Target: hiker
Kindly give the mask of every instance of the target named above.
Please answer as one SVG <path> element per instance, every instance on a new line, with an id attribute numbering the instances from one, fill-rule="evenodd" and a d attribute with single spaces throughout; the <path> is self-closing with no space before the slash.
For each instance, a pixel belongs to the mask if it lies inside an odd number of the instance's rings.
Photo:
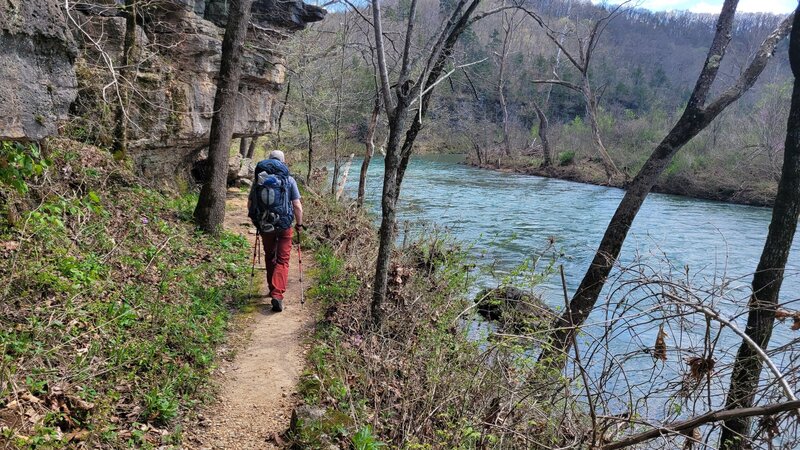
<path id="1" fill-rule="evenodd" d="M 303 227 L 303 210 L 296 181 L 289 173 L 283 151 L 275 150 L 270 153 L 269 158 L 258 163 L 255 170 L 255 180 L 248 199 L 248 211 L 251 219 L 258 230 L 265 254 L 266 274 L 271 301 L 272 311 L 279 312 L 283 311 L 283 301 L 287 283 L 293 232 L 292 221 L 296 221 L 294 227 L 299 232 Z"/>

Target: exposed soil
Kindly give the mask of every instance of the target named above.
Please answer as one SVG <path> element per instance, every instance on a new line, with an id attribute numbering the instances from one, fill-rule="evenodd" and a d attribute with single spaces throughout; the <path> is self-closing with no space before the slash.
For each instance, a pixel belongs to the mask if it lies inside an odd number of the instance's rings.
<path id="1" fill-rule="evenodd" d="M 289 281 L 284 300 L 284 312 L 272 313 L 266 291 L 263 266 L 255 271 L 261 296 L 256 298 L 253 310 L 236 319 L 230 345 L 238 349 L 234 360 L 222 363 L 218 371 L 219 394 L 217 402 L 204 408 L 199 414 L 195 424 L 190 425 L 184 436 L 184 449 L 270 449 L 283 448 L 282 433 L 288 429 L 292 409 L 299 403 L 296 387 L 305 363 L 305 345 L 314 325 L 314 312 L 308 304 L 301 306 L 297 251 L 293 249 L 290 265 Z M 246 215 L 246 194 L 229 190 L 225 225 L 227 229 L 246 235 L 252 246 L 255 239 L 255 231 Z"/>

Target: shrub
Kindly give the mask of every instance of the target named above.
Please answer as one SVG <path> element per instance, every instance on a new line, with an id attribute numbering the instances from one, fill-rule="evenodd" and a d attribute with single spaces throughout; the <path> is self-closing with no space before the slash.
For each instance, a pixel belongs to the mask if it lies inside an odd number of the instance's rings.
<path id="1" fill-rule="evenodd" d="M 44 170 L 48 165 L 48 161 L 42 157 L 38 147 L 34 144 L 23 144 L 18 142 L 2 141 L 0 144 L 0 186 L 5 185 L 15 189 L 18 193 L 23 194 L 29 190 L 26 181 L 29 177 L 41 175 Z"/>
<path id="2" fill-rule="evenodd" d="M 558 159 L 560 167 L 561 166 L 566 166 L 572 164 L 574 161 L 575 156 L 575 152 L 573 151 L 567 151 L 563 152 L 558 153 Z"/>

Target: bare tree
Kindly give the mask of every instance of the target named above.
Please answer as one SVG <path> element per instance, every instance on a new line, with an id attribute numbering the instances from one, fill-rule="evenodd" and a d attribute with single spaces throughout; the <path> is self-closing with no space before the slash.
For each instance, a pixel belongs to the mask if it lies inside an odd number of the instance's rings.
<path id="1" fill-rule="evenodd" d="M 304 85 L 300 83 L 301 102 L 303 103 L 304 111 L 304 115 L 307 132 L 307 147 L 308 169 L 305 181 L 309 184 L 313 166 L 314 146 L 313 147 L 314 138 L 312 118 L 309 109 L 309 107 L 306 101 L 306 97 Z"/>
<path id="2" fill-rule="evenodd" d="M 548 167 L 552 165 L 552 149 L 551 149 L 547 134 L 549 122 L 544 112 L 535 99 L 532 103 L 538 118 L 539 122 L 538 134 L 542 145 L 543 158 L 542 167 Z"/>
<path id="3" fill-rule="evenodd" d="M 800 16 L 796 10 L 790 39 L 789 56 L 792 69 L 795 78 L 787 127 L 783 166 L 768 234 L 757 269 L 752 281 L 752 294 L 749 301 L 749 311 L 746 332 L 748 337 L 766 350 L 771 337 L 785 268 L 800 214 Z M 725 407 L 729 409 L 752 407 L 763 364 L 751 345 L 744 341 L 738 350 Z M 727 450 L 737 450 L 741 448 L 750 426 L 749 417 L 734 417 L 725 421 L 720 440 L 720 447 Z"/>
<path id="4" fill-rule="evenodd" d="M 552 93 L 553 84 L 547 83 L 546 88 L 547 90 L 541 107 L 536 99 L 531 100 L 539 122 L 538 134 L 541 141 L 543 157 L 542 167 L 548 167 L 552 165 L 552 149 L 547 134 L 548 132 L 549 122 L 544 111 L 549 107 L 550 98 Z M 561 46 L 557 44 L 556 49 L 555 57 L 552 68 L 552 73 L 555 78 L 558 78 L 558 72 L 562 53 Z M 563 40 L 568 25 L 565 25 L 558 43 L 563 45 Z"/>
<path id="5" fill-rule="evenodd" d="M 252 0 L 231 0 L 229 4 L 229 14 L 222 45 L 222 50 L 217 92 L 215 96 L 214 111 L 210 132 L 209 157 L 210 176 L 203 184 L 194 214 L 198 226 L 206 232 L 215 234 L 220 231 L 224 220 L 229 152 L 233 131 L 236 103 L 241 75 L 241 62 L 251 10 Z"/>
<path id="6" fill-rule="evenodd" d="M 348 38 L 350 29 L 350 24 L 346 9 L 342 15 L 342 25 L 338 73 L 338 78 L 335 92 L 334 119 L 333 165 L 333 169 L 331 187 L 331 195 L 338 200 L 337 189 L 341 167 L 338 152 L 341 141 L 340 136 L 341 120 L 342 112 L 345 66 L 345 62 L 347 55 Z"/>
<path id="7" fill-rule="evenodd" d="M 281 144 L 281 137 L 282 125 L 285 112 L 289 101 L 289 97 L 291 92 L 291 74 L 287 74 L 286 91 L 280 109 L 277 120 L 276 128 L 276 144 L 279 148 Z"/>
<path id="8" fill-rule="evenodd" d="M 589 24 L 587 34 L 582 36 L 577 23 L 573 31 L 577 47 L 577 56 L 567 48 L 563 41 L 564 35 L 560 36 L 542 21 L 539 16 L 529 10 L 525 10 L 544 30 L 548 38 L 554 43 L 580 75 L 580 84 L 575 83 L 562 79 L 554 69 L 554 79 L 548 79 L 534 80 L 532 83 L 553 84 L 565 87 L 582 95 L 585 101 L 587 117 L 592 131 L 592 140 L 596 151 L 600 157 L 607 176 L 609 180 L 622 174 L 616 166 L 603 144 L 598 123 L 598 97 L 593 88 L 590 77 L 590 68 L 593 54 L 603 33 L 609 22 L 619 15 L 625 3 L 616 6 L 603 17 Z"/>
<path id="9" fill-rule="evenodd" d="M 512 155 L 512 151 L 509 133 L 509 117 L 508 106 L 506 96 L 506 77 L 508 58 L 513 37 L 514 32 L 520 23 L 514 19 L 518 10 L 513 10 L 513 12 L 504 11 L 502 15 L 502 27 L 504 33 L 500 52 L 497 56 L 498 74 L 498 84 L 497 82 L 498 96 L 502 112 L 502 122 L 503 144 L 506 155 L 510 157 Z"/>
<path id="10" fill-rule="evenodd" d="M 681 148 L 714 120 L 722 111 L 739 98 L 754 84 L 773 54 L 776 46 L 789 32 L 792 17 L 787 18 L 764 40 L 758 52 L 736 81 L 711 102 L 706 101 L 731 37 L 732 25 L 738 0 L 726 0 L 717 21 L 716 32 L 703 67 L 685 110 L 672 129 L 656 148 L 628 187 L 626 193 L 609 224 L 593 259 L 567 309 L 556 322 L 550 337 L 550 345 L 543 350 L 539 358 L 557 365 L 571 345 L 572 338 L 579 327 L 591 313 L 614 263 L 618 257 L 624 241 L 636 215 L 651 189 L 674 156 Z"/>
<path id="11" fill-rule="evenodd" d="M 459 0 L 453 5 L 448 18 L 437 31 L 421 57 L 412 62 L 411 52 L 417 11 L 417 0 L 411 0 L 406 28 L 399 72 L 395 83 L 389 82 L 389 72 L 386 55 L 380 0 L 372 0 L 373 25 L 376 43 L 376 52 L 382 98 L 388 121 L 389 134 L 386 146 L 385 166 L 381 204 L 382 218 L 379 233 L 379 246 L 375 272 L 371 309 L 374 326 L 380 327 L 383 319 L 382 306 L 386 296 L 389 269 L 395 234 L 397 201 L 399 197 L 401 184 L 412 153 L 415 140 L 422 127 L 422 121 L 427 113 L 435 86 L 441 82 L 445 66 L 459 37 L 472 22 L 490 13 L 484 13 L 473 16 L 481 0 Z M 412 66 L 421 61 L 420 68 L 412 71 L 419 74 L 415 82 L 411 78 Z M 408 116 L 416 102 L 416 109 L 412 117 Z"/>

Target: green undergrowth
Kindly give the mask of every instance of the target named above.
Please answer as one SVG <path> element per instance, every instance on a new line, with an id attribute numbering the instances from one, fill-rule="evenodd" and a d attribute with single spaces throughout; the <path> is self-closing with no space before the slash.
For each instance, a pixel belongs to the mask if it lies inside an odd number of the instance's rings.
<path id="1" fill-rule="evenodd" d="M 474 318 L 472 304 L 465 294 L 469 286 L 467 255 L 450 239 L 432 230 L 422 241 L 397 246 L 389 275 L 389 291 L 384 310 L 385 317 L 381 328 L 373 327 L 370 314 L 371 285 L 377 244 L 375 229 L 359 209 L 320 198 L 306 196 L 310 234 L 314 239 L 315 264 L 314 283 L 308 294 L 322 311 L 308 356 L 308 368 L 301 378 L 300 391 L 307 409 L 288 436 L 295 448 L 399 448 L 408 449 L 549 448 L 563 441 L 557 430 L 574 425 L 570 411 L 548 383 L 552 381 L 529 354 L 529 348 L 518 339 L 491 338 Z"/>
<path id="2" fill-rule="evenodd" d="M 181 443 L 180 417 L 210 395 L 209 376 L 215 362 L 216 347 L 223 341 L 230 312 L 245 297 L 249 260 L 246 239 L 226 232 L 215 239 L 196 232 L 190 221 L 196 195 L 171 196 L 148 188 L 103 150 L 57 139 L 41 154 L 30 154 L 31 170 L 16 170 L 13 181 L 0 176 L 0 297 L 0 350 L 0 441 L 5 447 L 31 449 L 76 447 L 97 448 L 155 448 Z M 16 147 L 7 150 L 28 151 Z"/>

